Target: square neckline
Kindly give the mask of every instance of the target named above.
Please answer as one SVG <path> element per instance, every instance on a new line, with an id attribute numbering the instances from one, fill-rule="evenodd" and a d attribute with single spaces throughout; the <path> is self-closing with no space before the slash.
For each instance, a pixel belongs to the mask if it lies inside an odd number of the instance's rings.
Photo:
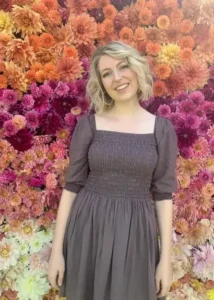
<path id="1" fill-rule="evenodd" d="M 95 133 L 98 132 L 114 133 L 119 134 L 130 135 L 147 136 L 154 136 L 156 131 L 157 121 L 157 117 L 159 117 L 155 115 L 154 129 L 153 132 L 149 133 L 138 133 L 124 132 L 109 130 L 97 129 L 96 122 L 96 118 L 95 114 L 93 114 L 93 118 L 94 124 Z"/>

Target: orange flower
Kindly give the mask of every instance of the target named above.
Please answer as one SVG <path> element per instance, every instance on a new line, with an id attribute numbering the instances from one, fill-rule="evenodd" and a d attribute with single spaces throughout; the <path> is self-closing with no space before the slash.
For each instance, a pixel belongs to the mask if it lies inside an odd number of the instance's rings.
<path id="1" fill-rule="evenodd" d="M 102 8 L 109 4 L 110 2 L 110 0 L 97 0 L 97 5 L 98 3 L 97 7 L 101 7 Z"/>
<path id="2" fill-rule="evenodd" d="M 89 0 L 87 5 L 89 10 L 91 10 L 95 8 L 97 8 L 97 1 L 95 0 Z"/>
<path id="3" fill-rule="evenodd" d="M 139 18 L 140 22 L 144 25 L 148 25 L 151 24 L 152 19 L 153 15 L 152 17 L 152 11 L 145 7 L 141 9 L 139 14 Z"/>
<path id="4" fill-rule="evenodd" d="M 119 33 L 120 38 L 121 40 L 131 42 L 133 38 L 133 33 L 132 29 L 131 29 L 127 27 L 123 27 Z"/>
<path id="5" fill-rule="evenodd" d="M 73 30 L 75 42 L 78 45 L 83 43 L 84 44 L 90 43 L 96 39 L 97 37 L 97 25 L 94 19 L 87 14 L 85 13 L 78 16 L 75 16 L 71 19 L 70 24 Z"/>
<path id="6" fill-rule="evenodd" d="M 36 35 L 30 35 L 29 38 L 29 42 L 30 44 L 33 48 L 35 52 L 38 51 L 38 50 L 41 46 L 40 41 L 40 37 Z"/>
<path id="7" fill-rule="evenodd" d="M 18 65 L 23 68 L 28 67 L 35 61 L 36 57 L 32 47 L 30 46 L 29 41 L 27 38 L 25 40 L 19 39 L 14 39 L 9 42 L 7 46 L 7 48 L 6 57 L 7 61 L 12 61 Z"/>
<path id="8" fill-rule="evenodd" d="M 4 75 L 0 75 L 0 88 L 3 89 L 7 87 L 7 79 Z"/>
<path id="9" fill-rule="evenodd" d="M 161 45 L 158 43 L 149 42 L 146 46 L 146 51 L 148 55 L 157 56 L 161 48 Z"/>
<path id="10" fill-rule="evenodd" d="M 41 63 L 37 62 L 36 62 L 32 64 L 30 69 L 36 72 L 42 69 L 43 69 L 43 65 Z"/>
<path id="11" fill-rule="evenodd" d="M 113 20 L 117 14 L 117 10 L 116 9 L 112 4 L 110 4 L 106 5 L 103 9 L 103 11 L 105 18 Z"/>
<path id="12" fill-rule="evenodd" d="M 149 42 L 150 41 L 144 40 L 143 41 L 139 41 L 137 44 L 137 49 L 140 53 L 144 53 L 146 51 L 146 47 Z"/>
<path id="13" fill-rule="evenodd" d="M 180 46 L 182 49 L 185 48 L 192 48 L 190 49 L 194 48 L 195 44 L 194 39 L 190 36 L 185 36 L 181 38 L 179 42 Z"/>
<path id="14" fill-rule="evenodd" d="M 145 7 L 145 0 L 137 0 L 135 4 L 135 6 L 139 11 L 144 5 Z"/>
<path id="15" fill-rule="evenodd" d="M 160 79 L 163 80 L 169 77 L 170 73 L 171 73 L 171 69 L 169 65 L 167 64 L 158 64 L 155 69 L 154 71 L 156 76 Z"/>
<path id="16" fill-rule="evenodd" d="M 48 21 L 54 25 L 60 25 L 62 21 L 61 15 L 57 10 L 53 10 L 53 9 L 49 11 L 48 12 L 47 17 Z"/>
<path id="17" fill-rule="evenodd" d="M 39 14 L 44 17 L 48 12 L 48 8 L 44 5 L 46 4 L 39 2 L 41 3 L 34 3 L 32 6 L 32 10 L 33 10 Z"/>
<path id="18" fill-rule="evenodd" d="M 153 86 L 154 91 L 154 95 L 155 97 L 162 96 L 166 93 L 166 86 L 164 82 L 162 81 L 155 81 L 154 84 L 154 88 Z"/>
<path id="19" fill-rule="evenodd" d="M 29 8 L 27 6 L 21 7 L 14 5 L 13 4 L 13 9 L 11 15 L 16 26 L 18 32 L 21 32 L 21 36 L 23 37 L 26 35 L 36 34 L 42 32 L 43 29 L 44 31 L 44 27 L 41 20 L 40 15 Z"/>
<path id="20" fill-rule="evenodd" d="M 14 90 L 20 90 L 24 92 L 27 90 L 27 80 L 21 69 L 12 61 L 8 62 L 5 62 L 5 76 L 7 77 L 8 83 Z"/>
<path id="21" fill-rule="evenodd" d="M 68 0 L 67 2 L 67 6 L 69 9 L 70 13 L 78 15 L 82 13 L 87 12 L 88 5 L 88 1 L 86 0 L 81 0 L 75 1 L 77 0 Z"/>
<path id="22" fill-rule="evenodd" d="M 41 50 L 36 53 L 36 57 L 38 62 L 40 62 L 43 66 L 46 63 L 51 62 L 55 62 L 56 58 L 56 55 L 55 54 L 51 49 L 41 48 Z"/>
<path id="23" fill-rule="evenodd" d="M 170 74 L 170 75 L 165 81 L 166 86 L 167 90 L 167 94 L 171 96 L 172 97 L 174 97 L 185 89 L 184 83 L 182 75 L 181 76 L 178 72 L 174 72 Z"/>
<path id="24" fill-rule="evenodd" d="M 105 36 L 105 26 L 103 24 L 99 23 L 97 25 L 97 31 L 98 39 L 103 39 Z"/>
<path id="25" fill-rule="evenodd" d="M 36 81 L 41 82 L 39 83 L 43 83 L 47 78 L 46 73 L 45 71 L 41 69 L 42 70 L 40 70 L 35 73 L 35 77 Z"/>
<path id="26" fill-rule="evenodd" d="M 164 15 L 162 15 L 158 17 L 157 21 L 157 25 L 160 29 L 164 30 L 168 29 L 168 28 L 170 24 L 170 18 L 169 20 L 168 16 Z"/>
<path id="27" fill-rule="evenodd" d="M 177 5 L 177 0 L 164 0 L 164 7 L 167 8 L 172 8 L 177 7 L 178 3 Z"/>
<path id="28" fill-rule="evenodd" d="M 78 52 L 76 48 L 71 46 L 65 46 L 64 49 L 64 56 L 67 57 L 76 57 L 78 56 Z"/>
<path id="29" fill-rule="evenodd" d="M 190 20 L 186 19 L 182 21 L 180 25 L 180 29 L 181 33 L 188 34 L 193 30 L 194 26 L 193 22 Z"/>
<path id="30" fill-rule="evenodd" d="M 170 21 L 173 23 L 180 23 L 183 18 L 183 11 L 180 9 L 176 8 L 173 10 L 172 11 L 170 15 Z"/>
<path id="31" fill-rule="evenodd" d="M 77 79 L 80 78 L 83 71 L 82 63 L 77 59 L 79 58 L 71 57 L 69 58 L 61 57 L 57 64 L 57 68 L 59 73 L 62 80 L 67 81 L 72 81 Z"/>
<path id="32" fill-rule="evenodd" d="M 44 65 L 44 72 L 45 70 L 47 80 L 52 80 L 50 79 L 58 80 L 60 79 L 59 74 L 57 72 L 57 67 L 51 63 L 48 63 Z"/>
<path id="33" fill-rule="evenodd" d="M 113 33 L 114 31 L 114 26 L 113 21 L 109 19 L 105 19 L 102 24 L 103 24 L 105 33 L 108 34 L 108 35 Z"/>
<path id="34" fill-rule="evenodd" d="M 31 84 L 31 83 L 36 81 L 35 74 L 36 76 L 36 72 L 33 70 L 28 70 L 25 74 L 25 75 L 27 79 L 29 84 Z"/>
<path id="35" fill-rule="evenodd" d="M 180 52 L 180 59 L 182 60 L 186 60 L 184 61 L 188 60 L 191 60 L 193 57 L 193 52 L 191 48 L 183 48 Z"/>
<path id="36" fill-rule="evenodd" d="M 142 27 L 138 27 L 135 29 L 134 36 L 134 40 L 138 42 L 138 41 L 145 40 L 146 38 L 145 32 L 143 28 Z"/>
<path id="37" fill-rule="evenodd" d="M 42 33 L 40 36 L 40 42 L 42 47 L 46 48 L 50 48 L 55 44 L 55 40 L 52 34 L 48 33 Z"/>
<path id="38" fill-rule="evenodd" d="M 5 47 L 8 43 L 12 38 L 11 36 L 3 32 L 1 32 L 0 35 L 0 41 Z"/>
<path id="39" fill-rule="evenodd" d="M 56 10 L 58 8 L 58 4 L 57 0 L 41 0 L 41 3 L 45 5 L 48 9 L 48 10 L 52 10 L 52 9 Z"/>
<path id="40" fill-rule="evenodd" d="M 77 49 L 78 56 L 81 58 L 83 57 L 87 57 L 90 58 L 95 49 L 96 49 L 94 45 L 93 44 L 89 44 L 85 45 L 86 44 L 80 44 Z"/>

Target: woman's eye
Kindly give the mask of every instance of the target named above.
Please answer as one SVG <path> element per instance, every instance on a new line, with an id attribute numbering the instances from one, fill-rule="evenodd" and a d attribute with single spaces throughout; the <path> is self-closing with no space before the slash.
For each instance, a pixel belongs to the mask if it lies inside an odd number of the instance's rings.
<path id="1" fill-rule="evenodd" d="M 124 65 L 120 67 L 123 69 L 128 68 L 128 65 Z"/>
<path id="2" fill-rule="evenodd" d="M 108 72 L 103 74 L 103 78 L 104 78 L 110 74 Z"/>

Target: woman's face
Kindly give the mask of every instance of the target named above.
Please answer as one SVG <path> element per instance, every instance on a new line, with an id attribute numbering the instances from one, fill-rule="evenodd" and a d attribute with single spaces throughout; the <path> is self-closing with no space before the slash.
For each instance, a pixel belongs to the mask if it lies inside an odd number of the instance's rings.
<path id="1" fill-rule="evenodd" d="M 106 91 L 111 98 L 115 101 L 124 101 L 131 100 L 138 101 L 137 95 L 138 85 L 137 75 L 129 66 L 125 59 L 119 60 L 121 59 L 116 59 L 107 55 L 103 55 L 99 61 L 98 67 L 103 85 Z"/>

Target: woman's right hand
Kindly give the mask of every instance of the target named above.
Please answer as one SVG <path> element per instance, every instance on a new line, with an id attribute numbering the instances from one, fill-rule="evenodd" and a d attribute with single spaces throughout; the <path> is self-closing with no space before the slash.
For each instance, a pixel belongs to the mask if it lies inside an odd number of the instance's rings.
<path id="1" fill-rule="evenodd" d="M 48 279 L 50 283 L 52 288 L 56 289 L 60 287 L 62 284 L 64 275 L 65 267 L 65 263 L 64 258 L 62 253 L 54 253 L 52 252 L 50 257 L 48 269 Z"/>

